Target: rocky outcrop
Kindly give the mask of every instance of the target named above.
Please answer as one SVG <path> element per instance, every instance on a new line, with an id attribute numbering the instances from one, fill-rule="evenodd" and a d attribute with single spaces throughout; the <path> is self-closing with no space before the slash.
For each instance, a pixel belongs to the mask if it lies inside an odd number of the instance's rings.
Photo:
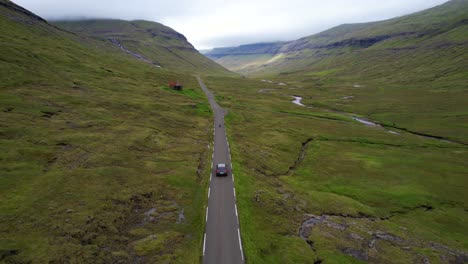
<path id="1" fill-rule="evenodd" d="M 305 220 L 300 227 L 298 235 L 307 243 L 312 250 L 317 251 L 317 246 L 314 240 L 318 236 L 325 236 L 336 239 L 340 241 L 335 247 L 344 254 L 365 262 L 378 263 L 382 263 L 386 262 L 385 256 L 385 250 L 390 248 L 396 252 L 401 251 L 416 263 L 429 263 L 429 257 L 422 253 L 421 249 L 428 251 L 432 251 L 442 263 L 466 263 L 468 260 L 468 253 L 461 250 L 451 248 L 447 246 L 433 241 L 429 241 L 412 237 L 408 239 L 409 233 L 407 228 L 400 226 L 398 232 L 403 235 L 397 235 L 382 229 L 385 225 L 379 225 L 385 219 L 365 216 L 356 216 L 326 215 L 328 214 L 319 215 L 307 214 Z"/>

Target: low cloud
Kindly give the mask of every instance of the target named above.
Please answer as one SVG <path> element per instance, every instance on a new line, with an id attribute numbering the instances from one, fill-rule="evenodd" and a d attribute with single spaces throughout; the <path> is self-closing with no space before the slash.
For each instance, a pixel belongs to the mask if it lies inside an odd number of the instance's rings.
<path id="1" fill-rule="evenodd" d="M 204 0 L 195 1 L 191 0 L 83 0 L 79 1 L 47 0 L 15 0 L 16 3 L 49 20 L 95 18 L 112 18 L 129 20 L 142 19 L 160 22 L 169 26 L 187 36 L 190 42 L 200 49 L 223 46 L 230 46 L 250 43 L 283 40 L 291 40 L 310 35 L 344 23 L 366 22 L 386 19 L 414 12 L 428 8 L 447 2 L 447 0 L 389 0 L 385 1 L 365 0 L 330 0 L 326 1 L 316 0 Z"/>

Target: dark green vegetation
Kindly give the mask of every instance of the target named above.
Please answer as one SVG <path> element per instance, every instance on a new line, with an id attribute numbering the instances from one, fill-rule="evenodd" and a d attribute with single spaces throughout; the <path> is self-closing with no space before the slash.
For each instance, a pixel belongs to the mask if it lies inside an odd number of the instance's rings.
<path id="1" fill-rule="evenodd" d="M 10 2 L 2 0 L 0 6 L 0 263 L 198 263 L 200 258 L 207 182 L 208 160 L 211 154 L 207 146 L 212 142 L 211 115 L 208 104 L 194 77 L 184 73 L 176 73 L 168 69 L 180 65 L 180 69 L 188 69 L 188 65 L 174 59 L 174 66 L 159 68 L 134 58 L 107 41 L 66 32 L 53 26 Z M 184 92 L 176 92 L 165 88 L 167 81 L 181 80 L 185 87 Z"/>
<path id="2" fill-rule="evenodd" d="M 129 53 L 142 59 L 168 69 L 193 73 L 204 73 L 209 72 L 213 74 L 219 73 L 228 74 L 228 71 L 199 53 L 187 40 L 183 35 L 166 26 L 155 22 L 139 20 L 135 21 L 113 20 L 86 20 L 84 21 L 56 21 L 52 23 L 61 28 L 74 32 L 96 37 L 104 40 L 115 45 L 119 45 Z"/>
<path id="3" fill-rule="evenodd" d="M 229 109 L 228 126 L 233 158 L 241 226 L 246 255 L 250 263 L 362 263 L 466 263 L 468 259 L 468 197 L 467 193 L 468 127 L 467 67 L 468 55 L 468 1 L 457 0 L 423 12 L 382 22 L 341 26 L 308 38 L 286 44 L 265 66 L 246 68 L 242 71 L 273 82 L 219 77 L 208 78 L 207 85 L 216 93 L 221 105 Z M 353 120 L 352 115 L 371 120 L 384 126 L 367 126 Z M 312 108 L 291 104 L 294 95 L 303 97 L 302 103 Z"/>

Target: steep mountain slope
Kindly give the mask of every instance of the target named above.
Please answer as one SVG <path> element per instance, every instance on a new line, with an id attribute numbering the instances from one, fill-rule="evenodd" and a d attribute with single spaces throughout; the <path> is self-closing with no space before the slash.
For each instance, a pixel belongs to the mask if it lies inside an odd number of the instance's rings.
<path id="1" fill-rule="evenodd" d="M 211 154 L 206 146 L 211 142 L 209 106 L 192 75 L 155 67 L 129 56 L 107 41 L 71 34 L 50 25 L 46 21 L 9 1 L 0 0 L 0 150 L 0 263 L 194 263 L 199 261 L 203 227 L 203 208 L 207 184 L 202 175 L 208 175 L 207 159 Z M 169 80 L 179 80 L 185 84 L 184 92 L 176 92 L 164 87 Z"/>
<path id="2" fill-rule="evenodd" d="M 456 46 L 465 45 L 467 40 L 466 33 L 468 17 L 468 2 L 464 0 L 452 0 L 445 4 L 431 9 L 410 15 L 384 21 L 368 23 L 342 25 L 312 36 L 289 42 L 283 44 L 277 52 L 273 54 L 269 53 L 269 61 L 264 57 L 257 61 L 250 61 L 242 65 L 237 65 L 238 71 L 244 74 L 255 75 L 263 75 L 284 73 L 302 70 L 317 66 L 326 59 L 337 58 L 358 53 L 378 50 L 395 52 L 405 50 L 413 50 L 420 47 L 431 48 L 445 48 Z M 225 65 L 229 65 L 229 57 L 233 60 L 240 60 L 235 56 L 246 56 L 241 52 L 242 46 L 238 48 L 228 48 L 226 53 L 216 56 L 211 55 L 215 50 L 207 53 L 208 56 Z M 266 54 L 261 51 L 253 55 Z M 394 59 L 399 59 L 398 54 Z M 405 54 L 401 54 L 403 59 Z"/>
<path id="3" fill-rule="evenodd" d="M 345 56 L 351 53 L 369 53 L 379 51 L 385 52 L 392 51 L 395 55 L 394 59 L 404 59 L 406 54 L 397 54 L 409 50 L 419 52 L 436 52 L 452 47 L 465 46 L 468 39 L 465 33 L 468 25 L 468 0 L 452 0 L 445 4 L 431 9 L 414 14 L 385 21 L 353 25 L 344 25 L 326 31 L 319 34 L 301 39 L 288 43 L 281 48 L 279 54 L 285 54 L 283 58 L 270 64 L 271 72 L 279 73 L 305 69 L 312 67 L 329 57 L 336 57 Z"/>
<path id="4" fill-rule="evenodd" d="M 189 72 L 200 72 L 221 73 L 228 74 L 227 70 L 203 56 L 191 45 L 183 35 L 164 25 L 154 22 L 139 20 L 134 21 L 112 20 L 85 20 L 83 21 L 54 21 L 53 24 L 69 31 L 106 39 L 129 53 L 162 67 L 174 70 Z"/>

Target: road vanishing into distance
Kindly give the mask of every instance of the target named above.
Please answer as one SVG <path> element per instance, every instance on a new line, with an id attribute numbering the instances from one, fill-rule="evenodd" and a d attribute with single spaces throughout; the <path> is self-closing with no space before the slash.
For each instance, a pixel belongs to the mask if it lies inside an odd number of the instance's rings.
<path id="1" fill-rule="evenodd" d="M 197 77 L 200 86 L 208 98 L 211 108 L 214 113 L 214 149 L 210 177 L 210 183 L 208 193 L 208 205 L 206 211 L 206 226 L 203 243 L 203 264 L 231 264 L 244 263 L 244 258 L 240 233 L 236 200 L 234 182 L 229 144 L 226 135 L 224 123 L 225 110 L 220 107 L 216 102 L 213 94 L 207 88 L 201 79 Z M 227 177 L 216 177 L 215 167 L 217 163 L 225 163 L 230 171 Z"/>

